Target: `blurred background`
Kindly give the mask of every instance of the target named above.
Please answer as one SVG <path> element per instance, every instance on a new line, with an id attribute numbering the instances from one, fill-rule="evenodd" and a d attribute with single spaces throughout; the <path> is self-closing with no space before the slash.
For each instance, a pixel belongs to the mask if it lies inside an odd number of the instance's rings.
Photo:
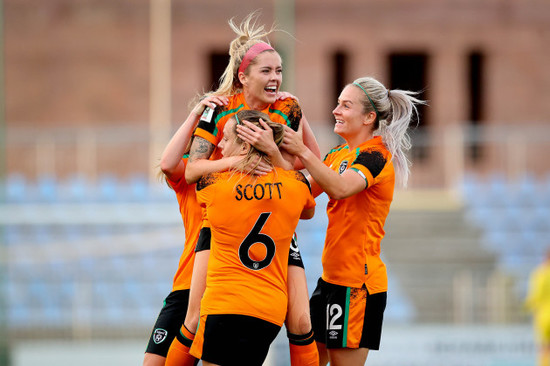
<path id="1" fill-rule="evenodd" d="M 381 350 L 370 354 L 367 365 L 534 366 L 536 350 L 530 318 L 523 305 L 529 272 L 542 261 L 550 242 L 550 6 L 549 0 L 90 0 L 4 0 L 0 2 L 0 166 L 2 193 L 0 208 L 1 251 L 0 258 L 0 365 L 100 365 L 140 364 L 152 326 L 171 285 L 185 236 L 174 193 L 155 178 L 159 157 L 170 136 L 189 113 L 188 103 L 198 94 L 214 88 L 228 60 L 228 46 L 234 35 L 226 22 L 233 16 L 238 22 L 253 10 L 262 10 L 261 21 L 269 26 L 274 22 L 289 33 L 277 32 L 269 39 L 283 57 L 284 75 L 283 89 L 297 96 L 324 154 L 340 141 L 333 133 L 332 109 L 343 86 L 361 76 L 371 75 L 390 87 L 418 91 L 429 103 L 412 129 L 412 175 L 407 190 L 397 190 L 382 244 L 383 257 L 388 266 L 390 286 Z M 319 197 L 317 216 L 297 229 L 311 292 L 320 273 L 327 197 Z M 273 346 L 266 365 L 290 365 L 284 329 Z"/>

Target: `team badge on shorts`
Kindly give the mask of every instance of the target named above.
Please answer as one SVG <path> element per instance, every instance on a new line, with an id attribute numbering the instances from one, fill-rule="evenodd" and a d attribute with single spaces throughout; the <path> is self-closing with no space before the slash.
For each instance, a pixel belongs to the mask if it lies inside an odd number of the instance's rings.
<path id="1" fill-rule="evenodd" d="M 341 174 L 347 169 L 348 165 L 348 161 L 347 160 L 343 160 L 345 161 L 342 161 L 339 167 L 339 174 Z"/>
<path id="2" fill-rule="evenodd" d="M 159 344 L 163 342 L 166 338 L 168 334 L 169 333 L 165 330 L 161 328 L 156 328 L 153 335 L 153 339 L 155 344 Z"/>

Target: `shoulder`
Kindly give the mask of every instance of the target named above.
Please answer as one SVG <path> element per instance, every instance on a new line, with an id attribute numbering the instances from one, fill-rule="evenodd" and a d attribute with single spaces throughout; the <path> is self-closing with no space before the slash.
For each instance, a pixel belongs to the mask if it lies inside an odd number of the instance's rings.
<path id="1" fill-rule="evenodd" d="M 298 184 L 304 184 L 311 192 L 311 187 L 309 182 L 308 180 L 303 173 L 299 171 L 289 170 L 281 170 L 282 174 L 283 174 L 289 179 L 298 182 Z"/>
<path id="2" fill-rule="evenodd" d="M 390 159 L 387 153 L 378 149 L 372 148 L 366 148 L 360 150 L 353 164 L 353 165 L 358 164 L 363 166 L 369 170 L 375 179 L 382 171 Z"/>
<path id="3" fill-rule="evenodd" d="M 239 111 L 244 108 L 244 104 L 240 96 L 241 94 L 234 95 L 228 96 L 228 105 L 220 105 L 216 107 L 213 113 L 213 118 L 216 123 L 222 122 L 226 122 L 231 116 Z"/>
<path id="4" fill-rule="evenodd" d="M 293 130 L 297 130 L 301 119 L 302 119 L 302 111 L 298 101 L 292 98 L 287 98 L 283 100 L 278 100 L 273 103 L 270 112 L 277 114 L 282 115 L 286 121 L 287 125 L 293 129 Z"/>
<path id="5" fill-rule="evenodd" d="M 220 181 L 224 181 L 220 178 L 222 173 L 208 173 L 210 174 L 203 175 L 199 180 L 196 185 L 196 191 L 200 191 Z"/>
<path id="6" fill-rule="evenodd" d="M 340 151 L 345 150 L 347 151 L 348 149 L 346 144 L 341 144 L 331 149 L 325 156 L 323 160 L 326 160 L 331 157 L 337 155 Z"/>

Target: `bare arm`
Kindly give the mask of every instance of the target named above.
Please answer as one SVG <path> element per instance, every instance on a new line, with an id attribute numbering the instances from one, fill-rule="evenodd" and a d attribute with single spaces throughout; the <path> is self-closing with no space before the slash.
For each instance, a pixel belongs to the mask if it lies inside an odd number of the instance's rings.
<path id="1" fill-rule="evenodd" d="M 160 162 L 160 168 L 169 180 L 174 181 L 179 181 L 184 176 L 185 170 L 185 165 L 182 160 L 182 158 L 187 148 L 192 136 L 193 131 L 196 126 L 200 116 L 192 112 L 178 129 L 165 148 L 162 154 Z"/>
<path id="2" fill-rule="evenodd" d="M 229 169 L 239 162 L 243 158 L 240 156 L 225 157 L 218 160 L 208 160 L 215 147 L 212 143 L 196 135 L 191 146 L 191 147 L 189 160 L 185 172 L 185 178 L 188 184 L 196 183 L 202 176 L 209 173 L 223 171 Z"/>
<path id="3" fill-rule="evenodd" d="M 320 149 L 314 134 L 305 116 L 303 116 L 300 122 L 301 127 L 302 125 L 303 131 L 302 137 L 305 145 L 307 147 L 313 152 L 313 154 L 319 158 L 321 157 Z M 294 162 L 294 170 L 300 170 L 305 168 L 304 164 L 297 157 Z"/>
<path id="4" fill-rule="evenodd" d="M 365 189 L 366 183 L 364 179 L 354 171 L 346 170 L 343 174 L 339 174 L 328 167 L 304 144 L 302 137 L 302 128 L 301 125 L 297 133 L 289 128 L 285 128 L 285 138 L 283 147 L 300 159 L 317 185 L 332 198 L 337 199 L 343 199 L 351 196 Z"/>

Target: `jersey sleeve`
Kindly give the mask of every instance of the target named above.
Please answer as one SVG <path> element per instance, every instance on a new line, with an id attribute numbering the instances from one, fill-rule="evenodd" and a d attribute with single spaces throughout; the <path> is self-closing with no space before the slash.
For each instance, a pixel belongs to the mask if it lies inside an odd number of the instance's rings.
<path id="1" fill-rule="evenodd" d="M 174 191 L 181 191 L 188 185 L 183 175 L 179 180 L 176 181 L 170 180 L 167 176 L 166 179 L 167 182 Z M 187 167 L 188 159 L 188 155 L 185 155 L 182 159 L 183 162 L 185 166 L 185 168 Z"/>
<path id="2" fill-rule="evenodd" d="M 303 193 L 307 198 L 304 207 L 306 209 L 312 208 L 316 206 L 316 203 L 312 194 L 311 187 L 310 183 L 309 182 L 303 173 L 299 171 L 294 171 L 294 178 L 297 180 L 304 191 Z"/>
<path id="3" fill-rule="evenodd" d="M 200 118 L 199 122 L 195 131 L 194 135 L 203 138 L 216 146 L 219 142 L 219 131 L 223 131 L 223 126 L 220 126 L 221 120 L 219 117 L 223 109 L 223 106 L 218 106 L 214 109 L 207 107 L 204 111 Z"/>
<path id="4" fill-rule="evenodd" d="M 372 186 L 377 178 L 380 174 L 384 168 L 387 162 L 386 158 L 381 152 L 374 150 L 370 151 L 361 151 L 351 166 L 350 169 L 355 171 L 359 174 L 365 179 L 367 187 Z"/>
<path id="5" fill-rule="evenodd" d="M 212 201 L 214 193 L 214 184 L 218 181 L 217 174 L 213 173 L 202 176 L 197 183 L 196 186 L 197 201 L 202 207 L 206 207 L 208 203 Z"/>
<path id="6" fill-rule="evenodd" d="M 299 125 L 301 121 L 302 117 L 302 112 L 301 108 L 299 104 L 295 99 L 289 98 L 288 101 L 288 113 L 289 127 L 295 131 L 298 131 Z"/>
<path id="7" fill-rule="evenodd" d="M 288 98 L 283 100 L 277 100 L 270 108 L 270 114 L 274 122 L 279 122 L 285 124 L 289 127 L 295 131 L 297 131 L 299 127 L 300 122 L 302 118 L 302 111 L 298 101 L 292 98 Z"/>

